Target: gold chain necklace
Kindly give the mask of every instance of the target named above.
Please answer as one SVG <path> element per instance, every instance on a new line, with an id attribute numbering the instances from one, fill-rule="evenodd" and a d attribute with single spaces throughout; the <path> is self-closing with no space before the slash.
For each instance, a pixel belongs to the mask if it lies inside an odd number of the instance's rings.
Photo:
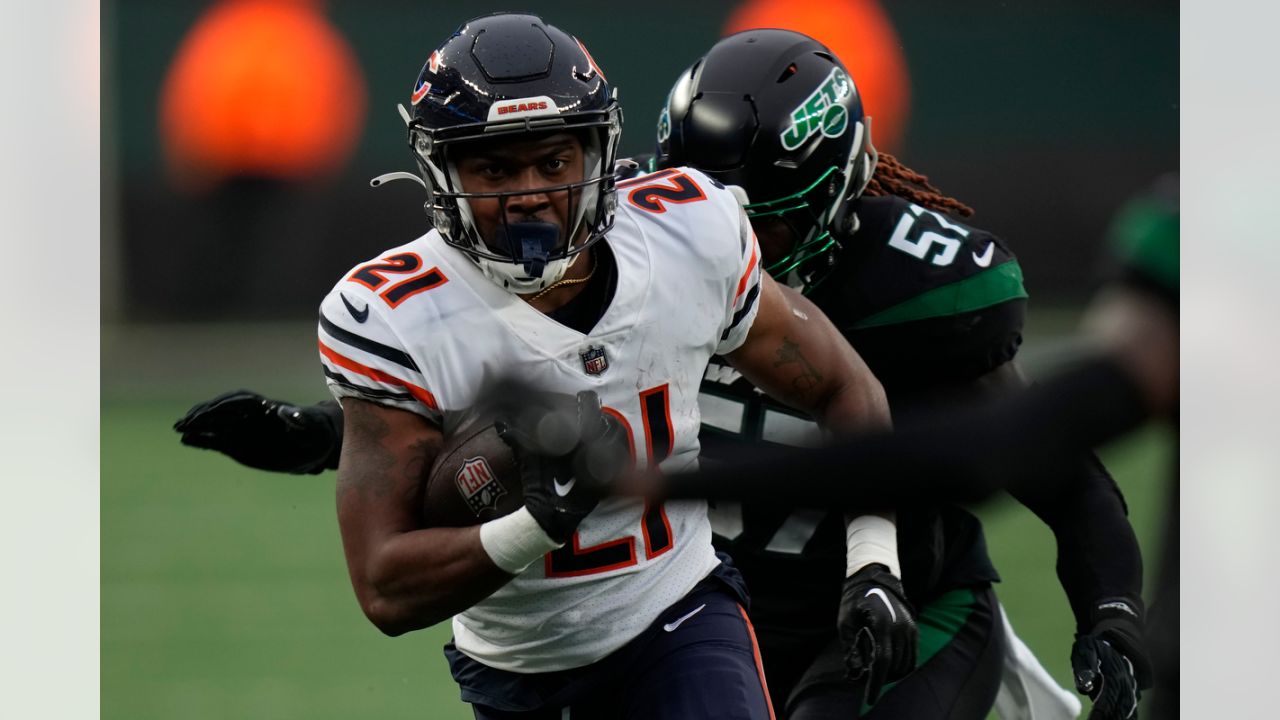
<path id="1" fill-rule="evenodd" d="M 554 283 L 535 294 L 528 300 L 531 302 L 536 300 L 552 290 L 563 287 L 584 283 L 590 280 L 593 276 L 598 264 L 598 259 L 593 252 L 592 259 L 592 268 L 586 276 L 579 278 L 562 279 Z"/>

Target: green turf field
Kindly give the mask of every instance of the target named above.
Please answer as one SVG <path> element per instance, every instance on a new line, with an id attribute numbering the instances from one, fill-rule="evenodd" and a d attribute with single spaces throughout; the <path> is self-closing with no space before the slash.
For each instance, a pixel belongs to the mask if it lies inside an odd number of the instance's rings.
<path id="1" fill-rule="evenodd" d="M 191 403 L 238 384 L 223 377 L 240 369 L 238 361 L 206 366 L 180 391 L 162 379 L 191 370 L 184 357 L 200 350 L 175 341 L 167 346 L 164 368 L 104 350 L 101 499 L 102 507 L 102 718 L 125 720 L 226 718 L 319 719 L 468 718 L 439 650 L 449 633 L 447 624 L 399 638 L 385 638 L 362 617 L 347 580 L 333 508 L 333 475 L 293 477 L 249 471 L 218 455 L 182 447 L 169 426 Z M 1055 576 L 1053 537 L 1030 513 L 1009 501 L 982 508 L 992 554 L 1006 581 L 998 590 L 1018 632 L 1062 683 L 1068 683 L 1072 620 Z M 1151 428 L 1103 454 L 1128 496 L 1131 514 L 1152 570 L 1155 564 L 1154 541 L 1168 462 L 1167 433 Z M 299 388 L 321 390 L 309 374 L 304 381 L 289 375 L 252 386 L 306 400 Z M 136 338 L 104 333 L 104 345 L 135 344 Z M 130 378 L 113 381 L 113 370 L 132 367 Z"/>

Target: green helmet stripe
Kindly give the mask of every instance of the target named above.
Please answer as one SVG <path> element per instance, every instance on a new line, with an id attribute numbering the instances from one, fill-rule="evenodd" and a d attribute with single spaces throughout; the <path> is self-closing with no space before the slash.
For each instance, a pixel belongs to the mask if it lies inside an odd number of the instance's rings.
<path id="1" fill-rule="evenodd" d="M 769 217 L 779 215 L 796 210 L 804 209 L 808 207 L 807 203 L 801 201 L 799 204 L 768 211 L 748 210 L 748 216 L 752 218 L 758 218 Z"/>
<path id="2" fill-rule="evenodd" d="M 828 250 L 836 242 L 829 232 L 824 232 L 816 238 L 795 248 L 792 252 L 770 265 L 764 268 L 771 276 L 781 277 L 809 259 Z"/>
<path id="3" fill-rule="evenodd" d="M 795 209 L 807 206 L 802 200 L 803 196 L 810 192 L 829 178 L 839 168 L 832 166 L 810 185 L 790 195 L 777 199 L 747 204 L 744 208 L 750 216 L 756 216 L 755 213 L 772 212 L 773 206 L 795 200 L 801 200 L 803 204 L 788 209 Z"/>
<path id="4" fill-rule="evenodd" d="M 819 256 L 831 249 L 836 243 L 827 225 L 822 222 L 821 215 L 830 209 L 813 208 L 805 196 L 826 183 L 839 169 L 832 165 L 811 184 L 795 193 L 781 198 L 748 204 L 744 208 L 750 218 L 754 219 L 779 216 L 792 211 L 809 209 L 817 222 L 815 226 L 816 236 L 797 245 L 790 253 L 764 268 L 771 275 L 779 279 L 812 258 Z"/>

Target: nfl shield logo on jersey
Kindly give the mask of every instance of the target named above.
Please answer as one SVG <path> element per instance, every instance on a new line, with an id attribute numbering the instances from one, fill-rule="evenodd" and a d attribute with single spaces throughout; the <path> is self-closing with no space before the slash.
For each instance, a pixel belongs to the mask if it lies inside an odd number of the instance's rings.
<path id="1" fill-rule="evenodd" d="M 590 375 L 599 375 L 608 369 L 608 361 L 603 347 L 589 346 L 586 350 L 581 352 L 580 356 L 583 362 L 585 372 Z"/>
<path id="2" fill-rule="evenodd" d="M 485 510 L 495 510 L 499 499 L 506 495 L 506 491 L 496 478 L 486 460 L 482 456 L 466 460 L 455 476 L 457 488 L 470 508 L 478 516 Z"/>

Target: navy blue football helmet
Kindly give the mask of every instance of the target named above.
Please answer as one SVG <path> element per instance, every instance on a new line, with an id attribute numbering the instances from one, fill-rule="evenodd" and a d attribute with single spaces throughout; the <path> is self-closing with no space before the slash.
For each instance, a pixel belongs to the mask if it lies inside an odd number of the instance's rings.
<path id="1" fill-rule="evenodd" d="M 428 193 L 427 207 L 434 225 L 446 241 L 471 257 L 491 279 L 513 292 L 526 293 L 543 289 L 561 278 L 576 255 L 603 237 L 612 225 L 616 207 L 613 169 L 623 119 L 614 91 L 580 40 L 532 15 L 503 13 L 473 19 L 460 26 L 430 57 L 418 77 L 411 96 L 408 138 Z M 527 134 L 569 131 L 579 135 L 585 152 L 585 172 L 582 181 L 543 189 L 546 193 L 566 192 L 570 199 L 570 225 L 564 238 L 546 231 L 546 223 L 508 223 L 503 212 L 503 228 L 487 243 L 480 237 L 468 200 L 481 197 L 498 199 L 505 206 L 506 198 L 528 192 L 467 193 L 462 190 L 451 153 L 461 143 Z"/>

